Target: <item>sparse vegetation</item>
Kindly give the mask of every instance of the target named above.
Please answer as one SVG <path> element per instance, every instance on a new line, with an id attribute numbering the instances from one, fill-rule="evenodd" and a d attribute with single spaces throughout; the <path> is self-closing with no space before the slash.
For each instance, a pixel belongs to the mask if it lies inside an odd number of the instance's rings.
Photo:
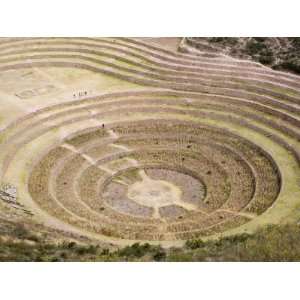
<path id="1" fill-rule="evenodd" d="M 53 261 L 57 262 L 68 261 L 300 261 L 300 226 L 288 224 L 289 225 L 270 225 L 258 231 L 254 234 L 241 234 L 208 241 L 196 240 L 190 240 L 186 242 L 186 246 L 182 248 L 176 248 L 164 249 L 159 246 L 155 246 L 148 244 L 142 244 L 136 243 L 130 246 L 111 252 L 107 249 L 92 245 L 78 245 L 74 243 L 48 244 L 41 241 L 33 243 L 5 241 L 0 238 L 0 261 Z"/>
<path id="2" fill-rule="evenodd" d="M 188 40 L 188 43 L 193 46 L 197 47 L 196 41 L 207 43 L 220 51 L 235 57 L 250 59 L 272 67 L 273 69 L 290 71 L 297 74 L 300 74 L 300 38 L 298 37 L 279 38 L 257 37 L 241 38 L 219 37 L 211 37 L 207 38 L 193 38 Z M 194 40 L 196 44 L 192 44 Z"/>

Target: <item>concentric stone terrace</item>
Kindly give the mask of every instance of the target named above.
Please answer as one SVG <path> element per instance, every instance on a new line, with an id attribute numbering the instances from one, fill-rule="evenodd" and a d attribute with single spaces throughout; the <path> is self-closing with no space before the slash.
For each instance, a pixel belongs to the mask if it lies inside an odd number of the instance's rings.
<path id="1" fill-rule="evenodd" d="M 169 51 L 135 39 L 90 39 L 86 38 L 52 39 L 39 38 L 35 39 L 5 39 L 0 44 L 0 77 L 16 70 L 54 68 L 59 72 L 60 68 L 82 69 L 123 79 L 140 86 L 122 91 L 98 94 L 75 99 L 72 91 L 64 101 L 55 101 L 55 93 L 51 94 L 53 101 L 17 117 L 2 128 L 0 139 L 2 150 L 0 156 L 2 181 L 13 183 L 18 189 L 20 201 L 48 225 L 113 242 L 150 241 L 171 242 L 206 236 L 252 230 L 263 224 L 297 219 L 300 200 L 299 140 L 300 82 L 297 76 L 273 71 L 256 63 L 236 60 L 223 56 L 204 54 L 196 56 Z M 37 94 L 40 88 L 30 92 Z"/>

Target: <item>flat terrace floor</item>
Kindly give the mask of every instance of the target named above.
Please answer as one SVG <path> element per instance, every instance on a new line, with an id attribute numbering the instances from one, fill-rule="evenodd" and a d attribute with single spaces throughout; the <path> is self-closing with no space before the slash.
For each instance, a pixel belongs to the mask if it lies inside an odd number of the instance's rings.
<path id="1" fill-rule="evenodd" d="M 0 129 L 15 119 L 23 115 L 41 108 L 67 101 L 80 100 L 84 98 L 106 93 L 128 90 L 142 89 L 143 87 L 133 83 L 110 76 L 81 69 L 56 67 L 35 67 L 23 69 L 0 72 L 0 103 L 1 107 L 0 116 Z M 147 41 L 147 43 L 159 46 L 163 48 L 176 51 L 181 39 L 182 38 L 139 38 L 143 41 Z"/>
<path id="2" fill-rule="evenodd" d="M 121 80 L 102 74 L 80 69 L 70 68 L 58 68 L 54 67 L 44 68 L 39 68 L 35 67 L 31 68 L 5 71 L 0 73 L 0 103 L 1 107 L 0 116 L 0 129 L 12 121 L 29 113 L 47 106 L 70 101 L 79 100 L 101 94 L 126 90 L 133 90 L 143 88 L 138 85 Z"/>
<path id="3" fill-rule="evenodd" d="M 182 39 L 183 38 L 177 37 L 149 37 L 145 38 L 140 38 L 141 40 L 151 44 L 165 48 L 169 50 L 176 51 L 178 51 L 177 50 Z"/>

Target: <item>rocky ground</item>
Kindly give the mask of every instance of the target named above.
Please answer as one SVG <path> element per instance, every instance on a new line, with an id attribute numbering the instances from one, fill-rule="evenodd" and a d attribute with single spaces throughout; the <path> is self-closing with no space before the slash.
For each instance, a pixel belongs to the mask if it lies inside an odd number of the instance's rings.
<path id="1" fill-rule="evenodd" d="M 184 50 L 185 46 L 195 48 L 199 51 L 205 50 L 214 53 L 222 53 L 237 58 L 253 60 L 272 67 L 274 69 L 279 70 L 283 70 L 295 73 L 300 75 L 300 38 L 296 37 L 287 37 L 289 38 L 282 37 L 278 38 L 274 37 L 269 38 L 267 37 L 201 37 L 195 37 L 191 38 L 185 38 L 181 46 Z"/>

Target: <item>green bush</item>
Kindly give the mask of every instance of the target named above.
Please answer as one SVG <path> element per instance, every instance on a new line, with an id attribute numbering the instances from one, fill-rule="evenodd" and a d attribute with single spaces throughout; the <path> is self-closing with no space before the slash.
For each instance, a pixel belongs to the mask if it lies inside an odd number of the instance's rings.
<path id="1" fill-rule="evenodd" d="M 110 252 L 109 249 L 106 248 L 102 250 L 101 255 L 109 255 Z"/>
<path id="2" fill-rule="evenodd" d="M 203 247 L 204 247 L 205 243 L 200 239 L 195 239 L 191 240 L 188 240 L 186 243 L 186 247 L 192 249 L 197 249 Z"/>
<path id="3" fill-rule="evenodd" d="M 260 56 L 258 60 L 260 63 L 270 65 L 273 63 L 274 63 L 275 60 L 273 56 Z"/>
<path id="4" fill-rule="evenodd" d="M 25 225 L 20 224 L 16 224 L 14 228 L 13 227 L 12 235 L 18 238 L 26 239 L 30 234 L 28 230 L 23 226 Z"/>
<path id="5" fill-rule="evenodd" d="M 255 41 L 256 40 L 251 40 L 247 42 L 246 47 L 246 52 L 250 55 L 260 54 L 258 53 L 266 49 L 266 47 L 263 43 Z"/>
<path id="6" fill-rule="evenodd" d="M 67 246 L 67 248 L 71 249 L 75 247 L 76 246 L 76 242 L 71 241 L 73 242 L 69 242 Z"/>
<path id="7" fill-rule="evenodd" d="M 126 247 L 120 250 L 119 253 L 120 256 L 131 257 L 135 257 L 139 258 L 147 254 L 149 251 L 151 247 L 150 244 L 146 243 L 144 244 L 134 243 L 133 245 L 129 246 Z"/>
<path id="8" fill-rule="evenodd" d="M 293 37 L 289 38 L 293 46 L 298 50 L 300 49 L 300 37 Z"/>
<path id="9" fill-rule="evenodd" d="M 98 246 L 91 245 L 85 246 L 67 243 L 58 244 L 48 244 L 40 241 L 34 244 L 0 239 L 0 261 L 93 261 L 97 260 L 106 261 L 183 261 L 300 261 L 300 226 L 296 224 L 289 224 L 285 225 L 270 225 L 263 228 L 252 234 L 243 233 L 238 235 L 228 236 L 214 240 L 210 240 L 204 241 L 200 239 L 194 239 L 186 242 L 186 247 L 165 249 L 160 246 L 155 246 L 148 244 L 141 244 L 137 243 L 112 252 L 108 248 L 99 249 Z M 22 229 L 17 231 L 22 235 Z"/>
<path id="10" fill-rule="evenodd" d="M 166 252 L 162 249 L 158 249 L 154 254 L 153 257 L 154 261 L 163 261 L 165 260 L 167 255 L 166 256 Z"/>
<path id="11" fill-rule="evenodd" d="M 277 68 L 289 70 L 298 74 L 300 74 L 300 60 L 296 59 L 292 60 L 284 62 L 277 67 Z"/>

